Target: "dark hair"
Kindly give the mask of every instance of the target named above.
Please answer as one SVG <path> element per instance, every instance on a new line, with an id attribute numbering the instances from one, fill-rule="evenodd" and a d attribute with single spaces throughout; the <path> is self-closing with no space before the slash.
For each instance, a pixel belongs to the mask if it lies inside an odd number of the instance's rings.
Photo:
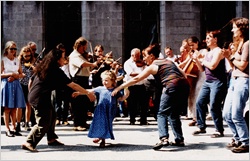
<path id="1" fill-rule="evenodd" d="M 65 49 L 65 46 L 61 43 L 60 43 L 55 47 L 58 49 Z"/>
<path id="2" fill-rule="evenodd" d="M 201 44 L 199 40 L 196 36 L 193 36 L 189 37 L 187 41 L 188 41 L 188 45 L 189 44 L 191 40 L 192 43 L 198 43 L 198 51 L 200 48 Z"/>
<path id="3" fill-rule="evenodd" d="M 36 68 L 35 74 L 37 74 L 40 80 L 42 80 L 46 79 L 47 75 L 56 68 L 60 67 L 59 66 L 57 61 L 62 57 L 62 53 L 63 53 L 61 50 L 57 49 L 52 49 L 49 53 L 45 55 L 45 56 L 42 60 L 38 65 Z"/>
<path id="4" fill-rule="evenodd" d="M 144 54 L 146 51 L 148 54 L 148 55 L 152 54 L 156 57 L 154 58 L 158 58 L 160 53 L 160 45 L 158 44 L 151 44 L 153 45 L 149 45 L 146 49 L 143 50 Z"/>
<path id="5" fill-rule="evenodd" d="M 168 49 L 171 50 L 172 50 L 172 48 L 168 46 L 167 47 L 166 46 L 164 50 Z"/>
<path id="6" fill-rule="evenodd" d="M 232 25 L 234 22 L 238 28 L 239 28 L 242 33 L 242 35 L 240 35 L 244 38 L 244 42 L 245 41 L 249 40 L 249 20 L 246 18 L 241 17 L 237 18 L 233 18 L 231 21 Z"/>
<path id="7" fill-rule="evenodd" d="M 211 35 L 214 37 L 212 38 L 217 38 L 217 45 L 220 47 L 222 47 L 221 36 L 221 31 L 219 30 L 216 30 L 212 31 L 207 31 L 206 35 L 212 34 Z"/>
<path id="8" fill-rule="evenodd" d="M 99 47 L 102 51 L 104 51 L 104 47 L 101 45 L 96 45 L 94 49 L 94 52 L 96 52 Z"/>

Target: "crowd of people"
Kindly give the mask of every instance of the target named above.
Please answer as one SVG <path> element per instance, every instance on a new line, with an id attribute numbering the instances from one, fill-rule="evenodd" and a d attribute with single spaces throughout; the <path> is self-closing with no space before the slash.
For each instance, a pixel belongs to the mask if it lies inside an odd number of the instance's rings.
<path id="1" fill-rule="evenodd" d="M 8 137 L 22 136 L 21 131 L 21 125 L 29 133 L 21 148 L 33 152 L 37 152 L 36 146 L 47 133 L 47 141 L 49 146 L 63 146 L 55 132 L 55 127 L 60 124 L 69 125 L 68 118 L 69 113 L 71 114 L 75 131 L 85 131 L 89 129 L 88 137 L 93 139 L 93 143 L 99 143 L 99 147 L 105 147 L 105 139 L 115 139 L 113 132 L 113 122 L 116 117 L 129 117 L 129 124 L 134 126 L 138 120 L 141 125 L 149 125 L 147 120 L 150 103 L 154 105 L 154 116 L 157 121 L 159 141 L 152 149 L 158 150 L 165 146 L 186 146 L 182 128 L 181 115 L 192 120 L 188 126 L 197 126 L 198 130 L 193 132 L 194 136 L 206 133 L 206 115 L 211 115 L 215 128 L 215 133 L 211 134 L 211 138 L 224 137 L 223 119 L 227 123 L 233 134 L 232 141 L 226 146 L 236 153 L 249 152 L 249 137 L 248 120 L 244 118 L 245 107 L 249 97 L 249 21 L 245 18 L 235 18 L 230 21 L 232 26 L 233 37 L 229 47 L 221 47 L 221 30 L 207 31 L 205 41 L 201 42 L 196 36 L 192 36 L 182 41 L 179 54 L 175 54 L 169 45 L 164 48 L 165 57 L 162 57 L 160 44 L 151 44 L 144 49 L 134 48 L 130 52 L 131 57 L 122 64 L 113 59 L 112 51 L 104 55 L 104 46 L 97 44 L 92 52 L 87 52 L 89 41 L 83 37 L 78 37 L 73 46 L 73 50 L 70 54 L 66 53 L 65 46 L 61 43 L 47 53 L 42 55 L 36 53 L 36 42 L 29 42 L 21 48 L 20 53 L 17 55 L 17 45 L 13 40 L 6 43 L 1 64 L 1 106 L 3 110 L 4 123 L 7 129 L 5 133 Z M 170 141 L 168 124 L 171 128 L 174 136 L 174 141 Z M 92 117 L 91 124 L 87 123 L 90 112 Z M 55 100 L 52 102 L 52 92 L 55 92 Z M 135 119 L 139 115 L 139 120 Z"/>

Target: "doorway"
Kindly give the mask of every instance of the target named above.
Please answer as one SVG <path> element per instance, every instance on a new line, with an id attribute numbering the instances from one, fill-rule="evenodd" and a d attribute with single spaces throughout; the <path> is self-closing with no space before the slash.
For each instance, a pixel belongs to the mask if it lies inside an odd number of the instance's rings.
<path id="1" fill-rule="evenodd" d="M 66 49 L 66 55 L 69 55 L 73 50 L 73 46 L 75 42 L 75 40 L 81 36 L 81 2 L 76 1 L 70 2 L 72 1 L 46 1 L 44 6 L 45 16 L 45 39 L 46 53 L 60 43 L 63 43 Z"/>
<path id="2" fill-rule="evenodd" d="M 159 1 L 147 1 L 149 2 L 143 1 L 126 1 L 128 2 L 124 2 L 124 39 L 125 37 L 124 44 L 124 60 L 127 60 L 130 56 L 130 51 L 134 48 L 138 48 L 142 51 L 145 48 L 150 44 L 155 43 L 159 43 L 159 21 L 160 23 L 159 16 Z"/>

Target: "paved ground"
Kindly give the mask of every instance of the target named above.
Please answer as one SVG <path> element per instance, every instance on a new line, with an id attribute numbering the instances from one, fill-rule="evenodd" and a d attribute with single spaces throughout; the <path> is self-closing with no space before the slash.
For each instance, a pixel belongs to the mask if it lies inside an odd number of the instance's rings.
<path id="1" fill-rule="evenodd" d="M 83 132 L 77 132 L 72 130 L 72 121 L 70 126 L 56 126 L 56 132 L 59 136 L 59 140 L 66 144 L 62 147 L 48 147 L 45 136 L 38 145 L 37 148 L 40 152 L 36 153 L 32 153 L 21 149 L 20 146 L 25 140 L 25 136 L 27 136 L 28 132 L 22 132 L 23 136 L 11 138 L 5 136 L 5 127 L 1 125 L 1 160 L 249 160 L 249 153 L 236 154 L 225 148 L 226 144 L 231 141 L 232 134 L 225 123 L 225 137 L 221 138 L 210 138 L 210 136 L 214 131 L 213 121 L 207 121 L 208 126 L 207 133 L 200 136 L 193 136 L 192 133 L 198 127 L 189 127 L 187 123 L 191 120 L 182 120 L 186 147 L 170 147 L 172 146 L 165 147 L 158 151 L 154 151 L 152 147 L 158 140 L 157 124 L 153 117 L 148 117 L 150 125 L 140 126 L 138 121 L 135 125 L 128 125 L 128 118 L 119 118 L 114 123 L 114 130 L 115 140 L 107 140 L 106 148 L 99 148 L 98 144 L 94 144 L 91 139 L 87 137 L 87 131 Z M 173 135 L 171 130 L 170 133 L 170 141 L 173 141 Z"/>

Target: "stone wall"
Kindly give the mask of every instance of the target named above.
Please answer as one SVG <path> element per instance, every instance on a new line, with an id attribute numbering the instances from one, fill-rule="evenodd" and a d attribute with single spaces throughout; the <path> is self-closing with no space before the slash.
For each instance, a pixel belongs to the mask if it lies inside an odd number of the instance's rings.
<path id="1" fill-rule="evenodd" d="M 160 14 L 161 12 L 160 21 L 160 33 L 162 47 L 162 51 L 164 54 L 164 49 L 166 46 L 170 46 L 173 50 L 175 54 L 179 54 L 179 49 L 181 45 L 183 39 L 193 36 L 200 37 L 200 5 L 196 5 L 192 4 L 195 2 L 185 1 L 163 1 L 161 2 L 160 3 Z"/>
<path id="2" fill-rule="evenodd" d="M 94 2 L 84 1 L 82 3 L 82 35 L 91 42 L 93 48 L 98 44 L 100 44 L 104 46 L 104 53 L 111 51 L 113 52 L 114 59 L 119 57 L 122 56 L 123 40 L 123 20 L 122 7 L 122 3 L 117 2 L 113 1 L 98 1 Z"/>
<path id="3" fill-rule="evenodd" d="M 43 42 L 43 15 L 42 8 L 43 8 L 40 2 L 30 1 L 2 1 L 2 32 L 1 39 L 2 51 L 3 51 L 5 43 L 8 41 L 13 41 L 17 43 L 18 52 L 20 52 L 20 49 L 30 41 L 35 41 L 38 45 L 38 52 L 42 50 L 43 49 L 39 49 L 39 46 L 42 46 Z"/>

